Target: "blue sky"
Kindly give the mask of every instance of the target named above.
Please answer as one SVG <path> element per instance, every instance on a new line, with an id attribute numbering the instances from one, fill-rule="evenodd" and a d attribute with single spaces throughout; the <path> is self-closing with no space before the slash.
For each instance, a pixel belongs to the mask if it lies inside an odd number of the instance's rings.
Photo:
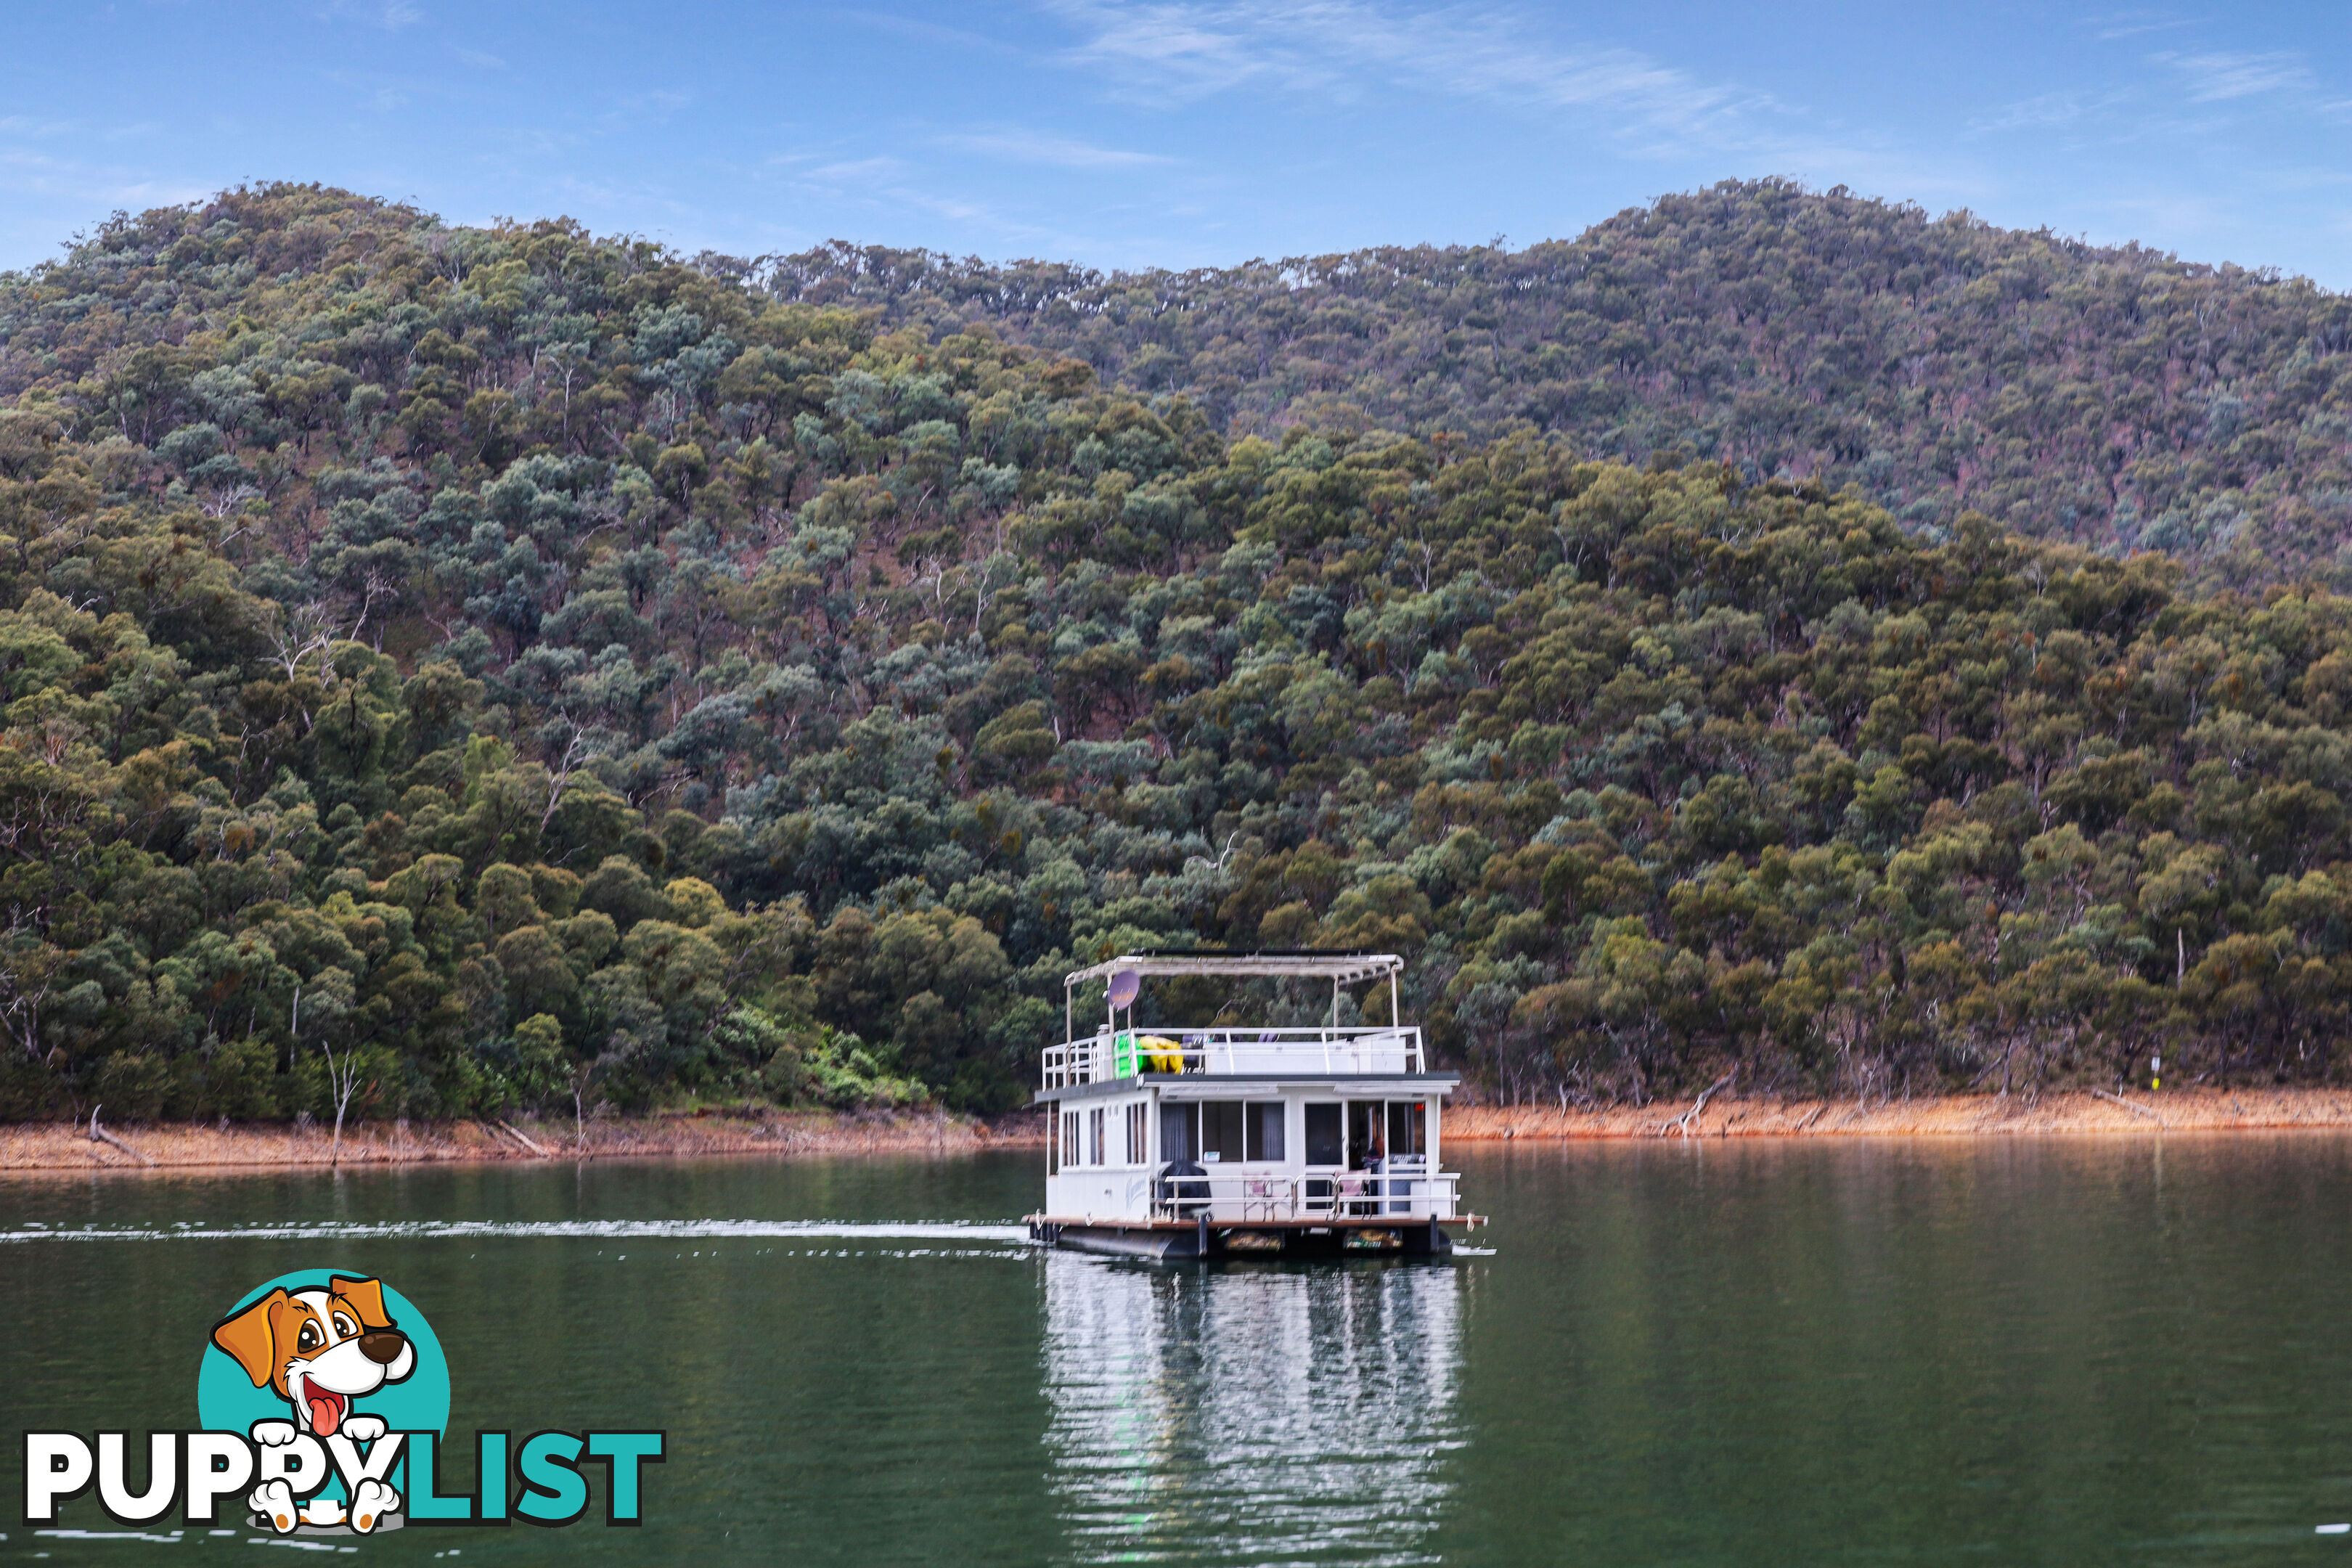
<path id="1" fill-rule="evenodd" d="M 1597 5 L 1394 0 L 976 0 L 855 5 L 332 0 L 120 0 L 110 5 L 13 5 L 0 30 L 0 268 L 30 265 L 110 211 L 187 200 L 245 179 L 311 179 L 415 202 L 458 222 L 567 214 L 594 227 L 749 255 L 845 238 L 987 256 L 1069 258 L 1106 267 L 1202 265 L 1381 244 L 1565 237 L 1621 208 L 1724 178 L 1776 174 L 2106 241 L 2137 239 L 2200 261 L 2235 260 L 2352 287 L 2352 5 L 2242 1 L 2202 8 L 1747 4 L 1684 0 Z"/>

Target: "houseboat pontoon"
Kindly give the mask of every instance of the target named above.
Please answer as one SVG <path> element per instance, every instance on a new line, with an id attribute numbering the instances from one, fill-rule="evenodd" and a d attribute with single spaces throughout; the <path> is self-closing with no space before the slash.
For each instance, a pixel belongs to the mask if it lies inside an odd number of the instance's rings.
<path id="1" fill-rule="evenodd" d="M 1045 1209 L 1028 1219 L 1032 1236 L 1052 1246 L 1158 1259 L 1314 1255 L 1450 1253 L 1450 1228 L 1476 1223 L 1458 1209 L 1457 1175 L 1441 1168 L 1440 1106 L 1459 1077 L 1429 1070 L 1421 1030 L 1402 1024 L 1398 1009 L 1399 956 L 1381 953 L 1314 952 L 1131 952 L 1066 976 L 1066 1043 L 1045 1049 L 1038 1102 L 1053 1109 Z M 1135 1005 L 1145 980 L 1329 982 L 1329 1021 L 1307 1027 L 1133 1026 Z M 1384 982 L 1389 1024 L 1340 1026 L 1342 988 Z M 1080 988 L 1106 986 L 1105 1022 L 1087 1038 L 1075 1033 L 1075 1001 Z"/>

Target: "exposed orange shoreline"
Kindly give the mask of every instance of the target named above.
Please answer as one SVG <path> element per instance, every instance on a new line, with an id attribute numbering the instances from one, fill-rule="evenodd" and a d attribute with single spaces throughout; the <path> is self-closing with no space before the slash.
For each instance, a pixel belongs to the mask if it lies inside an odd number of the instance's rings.
<path id="1" fill-rule="evenodd" d="M 579 1138 L 570 1121 L 541 1121 L 373 1123 L 344 1130 L 340 1163 L 351 1167 L 740 1154 L 963 1153 L 993 1147 L 1043 1144 L 1043 1122 L 995 1126 L 967 1117 L 934 1113 L 852 1114 L 780 1112 L 767 1115 L 706 1114 L 592 1121 Z M 0 1172 L 227 1168 L 252 1169 L 326 1167 L 335 1159 L 331 1128 L 168 1122 L 100 1127 L 110 1141 L 91 1139 L 88 1123 L 0 1123 Z"/>
<path id="2" fill-rule="evenodd" d="M 1709 1099 L 1694 1117 L 1691 1099 L 1563 1111 L 1556 1107 L 1475 1105 L 1447 1108 L 1443 1134 L 1448 1142 L 1519 1139 L 1624 1139 L 1670 1137 L 1823 1137 L 2147 1136 L 2168 1131 L 2206 1132 L 2301 1129 L 2352 1131 L 2352 1089 L 2265 1089 L 2046 1092 L 2032 1100 L 2021 1095 L 1941 1096 L 1885 1101 Z"/>
<path id="3" fill-rule="evenodd" d="M 1448 1142 L 1626 1140 L 1650 1138 L 2123 1136 L 2293 1129 L 2352 1131 L 2352 1089 L 2273 1089 L 2134 1090 L 2112 1097 L 2084 1090 L 2025 1096 L 1947 1096 L 1884 1101 L 1710 1099 L 1695 1114 L 1690 1099 L 1592 1109 L 1465 1104 L 1447 1109 L 1443 1134 Z M 749 1154 L 966 1153 L 992 1148 L 1043 1146 L 1046 1133 L 1043 1119 L 1015 1116 L 994 1123 L 946 1114 L 857 1115 L 786 1111 L 764 1116 L 708 1113 L 591 1121 L 581 1142 L 568 1121 L 372 1123 L 345 1131 L 341 1163 L 363 1166 Z M 114 1142 L 92 1140 L 84 1122 L 0 1124 L 0 1172 L 309 1168 L 327 1166 L 333 1155 L 327 1128 L 172 1123 L 102 1128 Z"/>

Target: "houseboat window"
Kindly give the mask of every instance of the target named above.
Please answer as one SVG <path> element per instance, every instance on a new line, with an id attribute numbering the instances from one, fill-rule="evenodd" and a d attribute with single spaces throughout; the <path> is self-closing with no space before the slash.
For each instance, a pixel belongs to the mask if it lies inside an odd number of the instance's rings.
<path id="1" fill-rule="evenodd" d="M 1219 1162 L 1238 1163 L 1245 1159 L 1244 1134 L 1246 1104 L 1241 1101 L 1205 1101 L 1201 1103 L 1201 1161 L 1204 1163 Z"/>
<path id="2" fill-rule="evenodd" d="M 1148 1163 L 1147 1132 L 1148 1129 L 1147 1106 L 1138 1101 L 1126 1107 L 1125 1122 L 1127 1164 L 1140 1167 Z"/>
<path id="3" fill-rule="evenodd" d="M 1332 1102 L 1309 1103 L 1304 1106 L 1304 1139 L 1305 1163 L 1311 1166 L 1340 1166 L 1346 1162 L 1342 1132 L 1342 1106 Z"/>
<path id="4" fill-rule="evenodd" d="M 1201 1163 L 1282 1162 L 1287 1158 L 1286 1108 L 1281 1101 L 1202 1101 L 1161 1106 L 1160 1160 L 1167 1162 L 1190 1160 Z M 1308 1146 L 1312 1163 L 1318 1109 L 1326 1113 L 1332 1155 L 1324 1163 L 1339 1164 L 1339 1106 L 1309 1107 Z M 1141 1130 L 1139 1110 L 1130 1136 L 1139 1142 Z"/>
<path id="5" fill-rule="evenodd" d="M 1059 1174 L 1062 1166 L 1061 1147 L 1058 1124 L 1048 1140 L 1048 1176 Z"/>
<path id="6" fill-rule="evenodd" d="M 1391 1157 L 1418 1156 L 1425 1153 L 1425 1110 L 1423 1101 L 1389 1101 L 1387 1151 Z"/>
<path id="7" fill-rule="evenodd" d="M 1108 1162 L 1106 1142 L 1106 1113 L 1104 1109 L 1097 1108 L 1089 1110 L 1089 1163 L 1101 1166 Z"/>
<path id="8" fill-rule="evenodd" d="M 1076 1110 L 1063 1112 L 1062 1120 L 1061 1139 L 1062 1163 L 1066 1167 L 1076 1165 L 1079 1162 L 1079 1116 Z"/>
<path id="9" fill-rule="evenodd" d="M 1246 1159 L 1252 1162 L 1283 1162 L 1286 1158 L 1285 1118 L 1286 1107 L 1282 1101 L 1246 1102 L 1245 1110 Z"/>
<path id="10" fill-rule="evenodd" d="M 1201 1145 L 1199 1106 L 1197 1102 L 1164 1103 L 1161 1108 L 1160 1158 L 1165 1163 L 1191 1162 L 1197 1159 Z"/>

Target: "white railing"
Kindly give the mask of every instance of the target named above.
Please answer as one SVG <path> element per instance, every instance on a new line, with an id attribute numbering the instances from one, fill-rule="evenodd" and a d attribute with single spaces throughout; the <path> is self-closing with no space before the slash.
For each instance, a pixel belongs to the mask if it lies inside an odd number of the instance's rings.
<path id="1" fill-rule="evenodd" d="M 1205 1217 L 1212 1224 L 1385 1218 L 1405 1221 L 1455 1218 L 1459 1173 L 1410 1169 L 1401 1165 L 1388 1173 L 1221 1173 L 1212 1168 L 1206 1175 L 1154 1176 L 1149 1198 L 1153 1219 L 1193 1220 Z"/>
<path id="2" fill-rule="evenodd" d="M 1412 1026 L 1289 1028 L 1220 1028 L 1105 1033 L 1045 1048 L 1042 1086 L 1059 1089 L 1108 1081 L 1140 1073 L 1226 1074 L 1315 1073 L 1419 1073 L 1427 1071 L 1421 1031 Z"/>

